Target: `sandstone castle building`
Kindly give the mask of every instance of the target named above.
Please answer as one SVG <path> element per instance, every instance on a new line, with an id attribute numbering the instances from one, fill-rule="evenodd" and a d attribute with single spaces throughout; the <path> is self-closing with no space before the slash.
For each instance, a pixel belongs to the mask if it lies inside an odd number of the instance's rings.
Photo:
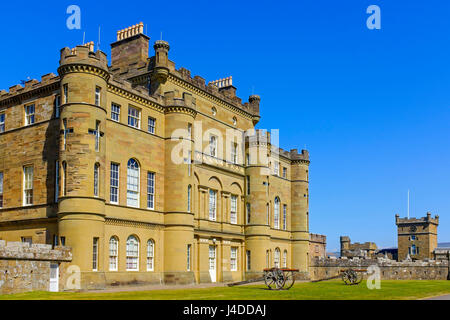
<path id="1" fill-rule="evenodd" d="M 0 92 L 0 239 L 67 246 L 72 248 L 73 258 L 71 264 L 80 267 L 82 288 L 93 287 L 100 284 L 143 282 L 156 283 L 185 283 L 241 280 L 261 275 L 264 268 L 273 266 L 295 268 L 306 274 L 308 270 L 309 253 L 308 204 L 309 199 L 308 182 L 309 155 L 307 151 L 284 151 L 271 143 L 270 135 L 264 131 L 252 131 L 260 119 L 260 97 L 254 94 L 244 103 L 237 97 L 231 76 L 207 83 L 200 75 L 192 77 L 189 70 L 176 67 L 169 57 L 170 47 L 166 41 L 156 41 L 153 46 L 154 53 L 149 58 L 150 44 L 141 24 L 117 32 L 117 41 L 111 45 L 111 65 L 102 51 L 94 52 L 93 43 L 61 50 L 58 73 L 43 75 L 41 81 L 31 80 Z"/>
<path id="2" fill-rule="evenodd" d="M 439 224 L 439 216 L 431 217 L 431 213 L 428 212 L 426 216 L 421 218 L 402 218 L 397 214 L 395 217 L 398 230 L 398 259 L 401 261 L 408 258 L 416 260 L 431 259 L 435 258 L 434 250 L 438 247 L 437 236 L 437 228 Z"/>

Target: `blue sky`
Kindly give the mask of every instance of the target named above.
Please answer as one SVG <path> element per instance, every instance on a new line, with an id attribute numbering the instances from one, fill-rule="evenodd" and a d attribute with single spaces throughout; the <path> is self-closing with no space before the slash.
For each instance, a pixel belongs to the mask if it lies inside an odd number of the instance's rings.
<path id="1" fill-rule="evenodd" d="M 2 3 L 0 22 L 3 37 L 0 59 L 0 89 L 6 89 L 28 77 L 38 79 L 45 73 L 57 71 L 60 48 L 81 44 L 84 31 L 87 41 L 97 41 L 98 29 L 101 25 L 101 49 L 110 55 L 109 44 L 115 40 L 117 30 L 143 21 L 152 42 L 162 37 L 171 43 L 170 59 L 209 81 L 232 75 L 238 94 L 245 101 L 252 92 L 261 95 L 261 118 L 258 128 L 280 129 L 280 146 L 286 149 L 307 147 L 311 156 L 310 179 L 310 232 L 327 234 L 329 251 L 339 249 L 339 235 L 349 235 L 353 241 L 375 241 L 380 247 L 397 246 L 394 213 L 406 216 L 407 190 L 411 189 L 411 216 L 424 216 L 427 211 L 440 215 L 439 242 L 450 241 L 450 18 L 450 2 L 433 0 L 423 1 L 402 0 L 314 1 L 171 1 L 169 6 L 163 1 L 74 1 L 67 2 L 22 1 L 19 9 L 15 2 Z M 66 26 L 66 7 L 76 3 L 81 9 L 81 30 L 68 30 Z M 373 3 L 381 8 L 381 30 L 369 30 L 366 26 L 366 8 Z"/>

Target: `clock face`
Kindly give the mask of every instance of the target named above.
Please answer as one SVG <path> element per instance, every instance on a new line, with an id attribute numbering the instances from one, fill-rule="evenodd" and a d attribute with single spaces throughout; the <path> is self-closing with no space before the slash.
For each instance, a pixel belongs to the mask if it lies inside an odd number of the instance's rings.
<path id="1" fill-rule="evenodd" d="M 416 226 L 411 226 L 410 229 L 411 232 L 416 232 L 417 228 Z"/>

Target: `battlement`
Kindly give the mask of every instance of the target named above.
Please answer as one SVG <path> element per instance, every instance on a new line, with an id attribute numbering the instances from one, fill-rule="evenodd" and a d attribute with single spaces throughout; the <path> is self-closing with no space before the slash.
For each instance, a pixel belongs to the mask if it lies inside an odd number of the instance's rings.
<path id="1" fill-rule="evenodd" d="M 312 242 L 321 243 L 325 244 L 326 242 L 326 237 L 325 235 L 317 234 L 310 233 L 310 241 Z"/>
<path id="2" fill-rule="evenodd" d="M 423 224 L 430 223 L 438 225 L 439 223 L 439 215 L 435 215 L 435 218 L 432 218 L 430 212 L 428 212 L 426 216 L 421 218 L 410 218 L 404 217 L 406 218 L 400 218 L 398 214 L 395 216 L 396 220 L 396 225 L 407 224 Z"/>
<path id="3" fill-rule="evenodd" d="M 108 70 L 108 62 L 107 57 L 105 53 L 99 50 L 95 52 L 93 51 L 92 42 L 84 45 L 75 46 L 77 47 L 72 49 L 66 47 L 60 50 L 60 66 L 73 65 L 89 65 L 97 67 L 102 69 L 106 71 Z"/>
<path id="4" fill-rule="evenodd" d="M 59 81 L 59 77 L 52 73 L 41 75 L 41 82 L 35 79 L 31 79 L 25 82 L 23 87 L 20 83 L 10 87 L 8 91 L 4 90 L 0 90 L 0 101 L 6 101 L 10 98 L 22 94 L 30 93 L 36 90 L 42 89 L 42 88 L 55 83 Z"/>

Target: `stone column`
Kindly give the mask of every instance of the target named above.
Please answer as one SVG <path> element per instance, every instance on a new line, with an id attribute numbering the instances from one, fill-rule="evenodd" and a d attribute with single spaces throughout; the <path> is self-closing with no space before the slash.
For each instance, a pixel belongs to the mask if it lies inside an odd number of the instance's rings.
<path id="1" fill-rule="evenodd" d="M 221 193 L 222 205 L 222 209 L 221 222 L 229 223 L 230 222 L 229 211 L 230 213 L 229 202 L 230 193 L 225 191 L 222 191 Z"/>

